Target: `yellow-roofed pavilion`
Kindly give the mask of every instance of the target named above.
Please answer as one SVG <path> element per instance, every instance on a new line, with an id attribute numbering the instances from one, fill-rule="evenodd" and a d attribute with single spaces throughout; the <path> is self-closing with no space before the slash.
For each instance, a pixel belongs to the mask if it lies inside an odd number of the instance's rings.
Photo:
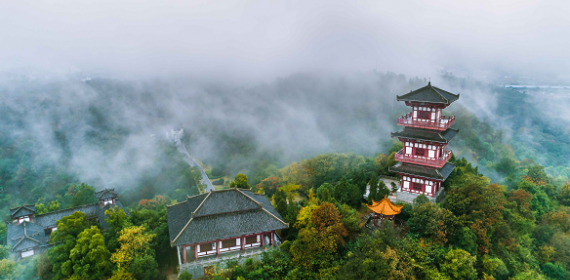
<path id="1" fill-rule="evenodd" d="M 378 226 L 377 225 L 377 218 L 383 219 L 382 220 L 386 218 L 390 219 L 401 212 L 401 210 L 404 205 L 397 205 L 393 203 L 385 196 L 384 198 L 377 202 L 372 199 L 372 205 L 366 204 L 369 209 L 375 213 L 374 218 L 374 225 Z"/>

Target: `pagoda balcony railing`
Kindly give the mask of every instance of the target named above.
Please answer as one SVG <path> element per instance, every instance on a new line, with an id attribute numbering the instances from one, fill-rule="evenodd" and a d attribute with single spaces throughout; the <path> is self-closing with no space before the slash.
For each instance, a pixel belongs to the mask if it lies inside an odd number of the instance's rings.
<path id="1" fill-rule="evenodd" d="M 397 161 L 409 163 L 416 164 L 438 168 L 443 167 L 451 157 L 452 151 L 450 150 L 446 151 L 442 157 L 438 158 L 434 158 L 409 154 L 405 154 L 403 149 L 395 154 L 395 160 Z"/>
<path id="2" fill-rule="evenodd" d="M 420 128 L 439 130 L 446 130 L 454 124 L 455 120 L 455 116 L 443 116 L 437 121 L 429 119 L 418 119 L 420 118 L 413 119 L 413 113 L 409 113 L 397 119 L 397 125 Z"/>

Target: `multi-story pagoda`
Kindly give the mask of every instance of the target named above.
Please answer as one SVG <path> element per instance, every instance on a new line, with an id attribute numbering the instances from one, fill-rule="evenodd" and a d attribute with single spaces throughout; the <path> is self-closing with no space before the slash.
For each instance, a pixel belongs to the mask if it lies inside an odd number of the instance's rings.
<path id="1" fill-rule="evenodd" d="M 397 101 L 404 101 L 406 105 L 411 107 L 413 111 L 397 119 L 397 124 L 405 127 L 402 131 L 391 133 L 391 137 L 397 137 L 404 145 L 403 149 L 396 153 L 395 158 L 398 163 L 389 169 L 390 171 L 399 174 L 401 183 L 400 190 L 397 195 L 398 200 L 411 201 L 418 195 L 424 194 L 433 200 L 440 194 L 441 185 L 453 170 L 455 166 L 448 162 L 453 151 L 444 149 L 451 139 L 460 131 L 451 127 L 455 121 L 455 117 L 443 116 L 441 111 L 459 98 L 459 94 L 454 94 L 433 86 L 429 82 L 427 86 L 397 97 Z"/>

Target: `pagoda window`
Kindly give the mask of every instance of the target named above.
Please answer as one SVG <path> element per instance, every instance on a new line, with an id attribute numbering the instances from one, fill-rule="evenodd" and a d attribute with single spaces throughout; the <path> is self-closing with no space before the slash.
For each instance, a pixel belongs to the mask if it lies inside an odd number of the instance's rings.
<path id="1" fill-rule="evenodd" d="M 418 114 L 418 118 L 421 119 L 430 119 L 430 112 L 426 111 L 419 111 Z"/>
<path id="2" fill-rule="evenodd" d="M 222 245 L 221 248 L 226 248 L 233 247 L 237 245 L 236 240 L 237 239 L 229 239 L 231 240 L 226 240 L 222 241 Z"/>
<path id="3" fill-rule="evenodd" d="M 34 250 L 32 249 L 33 250 L 22 251 L 21 253 L 21 257 L 24 258 L 29 256 L 33 256 L 34 254 Z"/>
<path id="4" fill-rule="evenodd" d="M 258 242 L 259 236 L 248 236 L 250 237 L 246 237 L 245 244 L 251 244 L 256 243 Z"/>
<path id="5" fill-rule="evenodd" d="M 403 184 L 403 188 L 405 189 L 409 189 L 410 182 L 408 181 L 404 181 Z"/>
<path id="6" fill-rule="evenodd" d="M 425 149 L 423 148 L 416 148 L 415 153 L 415 155 L 420 156 L 425 156 Z"/>
<path id="7" fill-rule="evenodd" d="M 30 220 L 29 216 L 25 216 L 18 218 L 18 224 L 19 224 L 25 221 L 30 221 Z"/>
<path id="8" fill-rule="evenodd" d="M 201 252 L 205 252 L 213 250 L 214 246 L 213 248 L 213 243 L 207 243 L 199 245 L 199 251 Z"/>
<path id="9" fill-rule="evenodd" d="M 430 193 L 431 195 L 432 191 L 432 184 L 434 184 L 430 181 L 428 181 L 426 182 L 425 191 L 426 193 Z"/>
<path id="10" fill-rule="evenodd" d="M 420 183 L 413 183 L 412 185 L 412 189 L 416 191 L 422 191 L 422 184 Z"/>

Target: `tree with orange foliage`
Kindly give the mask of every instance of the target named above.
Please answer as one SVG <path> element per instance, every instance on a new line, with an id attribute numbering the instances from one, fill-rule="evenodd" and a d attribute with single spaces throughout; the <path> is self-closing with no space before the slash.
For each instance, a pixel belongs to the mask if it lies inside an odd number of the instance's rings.
<path id="1" fill-rule="evenodd" d="M 164 197 L 160 195 L 156 195 L 155 198 L 151 199 L 144 199 L 140 201 L 139 200 L 139 204 L 142 208 L 149 209 L 155 209 L 160 205 L 164 205 L 170 202 Z"/>
<path id="2" fill-rule="evenodd" d="M 518 190 L 511 191 L 509 194 L 509 202 L 515 202 L 516 204 L 516 209 L 519 214 L 524 217 L 528 219 L 533 219 L 533 214 L 530 208 L 532 199 L 532 195 L 526 191 L 522 189 L 518 189 Z"/>
<path id="3" fill-rule="evenodd" d="M 307 227 L 300 230 L 298 239 L 292 244 L 290 250 L 293 262 L 303 266 L 307 269 L 314 269 L 318 270 L 330 267 L 333 263 L 339 244 L 344 245 L 344 237 L 348 235 L 347 230 L 341 222 L 342 217 L 338 209 L 331 203 L 323 202 L 320 206 L 312 211 L 311 218 L 311 222 Z"/>
<path id="4" fill-rule="evenodd" d="M 562 204 L 566 206 L 570 206 L 570 183 L 566 184 L 559 190 L 558 197 L 557 197 L 561 204 Z"/>

